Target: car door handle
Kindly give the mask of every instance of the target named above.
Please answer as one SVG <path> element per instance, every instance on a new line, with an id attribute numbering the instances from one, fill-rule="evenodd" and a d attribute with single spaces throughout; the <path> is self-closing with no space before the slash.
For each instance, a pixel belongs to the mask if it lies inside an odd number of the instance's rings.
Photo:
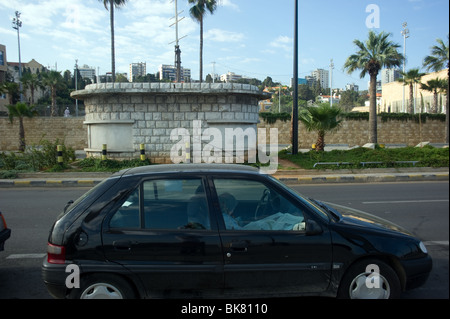
<path id="1" fill-rule="evenodd" d="M 247 252 L 248 250 L 248 243 L 246 242 L 234 242 L 236 243 L 231 243 L 230 246 L 231 251 L 236 252 Z"/>
<path id="2" fill-rule="evenodd" d="M 119 250 L 131 250 L 132 246 L 132 242 L 130 241 L 114 241 L 113 244 L 114 249 Z"/>

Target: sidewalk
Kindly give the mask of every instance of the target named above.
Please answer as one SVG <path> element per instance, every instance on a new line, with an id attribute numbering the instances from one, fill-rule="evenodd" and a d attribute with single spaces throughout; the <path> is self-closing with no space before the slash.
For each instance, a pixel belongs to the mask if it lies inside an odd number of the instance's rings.
<path id="1" fill-rule="evenodd" d="M 307 170 L 295 168 L 283 167 L 272 176 L 287 184 L 308 184 L 331 183 L 369 183 L 392 182 L 425 181 L 449 181 L 449 168 L 422 168 L 418 167 L 385 169 L 387 168 L 356 170 L 343 169 L 337 170 Z M 19 174 L 19 178 L 13 179 L 0 179 L 0 188 L 5 187 L 92 187 L 113 174 L 111 173 L 86 172 L 72 173 L 74 172 L 61 173 L 46 173 L 39 172 L 35 173 L 27 173 Z"/>

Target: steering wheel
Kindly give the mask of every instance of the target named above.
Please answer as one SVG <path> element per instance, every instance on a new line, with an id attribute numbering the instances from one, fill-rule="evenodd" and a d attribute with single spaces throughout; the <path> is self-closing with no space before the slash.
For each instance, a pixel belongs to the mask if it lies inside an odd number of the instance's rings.
<path id="1" fill-rule="evenodd" d="M 263 194 L 260 199 L 257 206 L 255 211 L 254 220 L 258 220 L 260 215 L 264 215 L 264 214 L 268 209 L 271 204 L 270 201 L 270 190 L 266 188 L 263 192 Z"/>

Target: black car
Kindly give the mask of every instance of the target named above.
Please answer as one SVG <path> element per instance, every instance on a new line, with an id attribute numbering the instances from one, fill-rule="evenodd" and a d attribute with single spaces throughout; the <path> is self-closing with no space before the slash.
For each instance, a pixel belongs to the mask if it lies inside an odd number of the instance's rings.
<path id="1" fill-rule="evenodd" d="M 432 261 L 423 243 L 400 227 L 365 213 L 303 197 L 269 175 L 261 174 L 258 169 L 240 165 L 196 164 L 160 165 L 128 169 L 115 174 L 66 207 L 51 229 L 48 241 L 48 253 L 42 265 L 43 279 L 51 295 L 57 298 L 176 298 L 190 296 L 211 298 L 305 296 L 328 296 L 344 298 L 398 298 L 403 291 L 425 284 L 432 267 Z"/>

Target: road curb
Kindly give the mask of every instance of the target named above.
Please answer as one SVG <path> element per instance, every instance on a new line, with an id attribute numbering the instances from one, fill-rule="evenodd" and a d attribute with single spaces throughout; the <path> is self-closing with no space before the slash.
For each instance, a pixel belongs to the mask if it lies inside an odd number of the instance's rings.
<path id="1" fill-rule="evenodd" d="M 417 174 L 407 174 L 403 173 L 397 174 L 373 174 L 339 175 L 308 176 L 273 176 L 276 178 L 286 184 L 308 184 L 331 183 L 366 183 L 389 182 L 425 181 L 449 181 L 449 173 L 442 172 L 442 173 L 431 174 L 427 173 Z"/>
<path id="2" fill-rule="evenodd" d="M 306 175 L 282 174 L 274 174 L 273 176 L 282 182 L 288 184 L 309 184 L 332 183 L 371 183 L 421 181 L 449 181 L 449 172 L 439 172 L 435 173 L 423 172 L 418 173 L 388 173 L 366 174 L 342 174 Z M 26 178 L 9 180 L 5 179 L 0 179 L 0 188 L 13 187 L 93 187 L 108 177 L 105 176 L 92 179 L 79 179 L 75 178 L 57 179 L 52 179 Z"/>

